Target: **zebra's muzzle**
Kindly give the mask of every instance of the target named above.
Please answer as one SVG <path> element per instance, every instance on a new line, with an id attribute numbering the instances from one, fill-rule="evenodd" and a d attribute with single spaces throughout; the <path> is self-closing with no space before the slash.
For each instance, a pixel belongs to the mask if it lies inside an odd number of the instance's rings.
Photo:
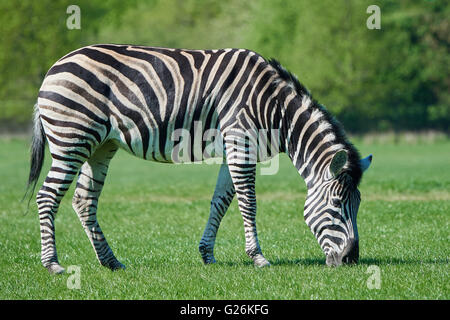
<path id="1" fill-rule="evenodd" d="M 358 240 L 354 239 L 350 239 L 344 249 L 340 254 L 333 251 L 328 254 L 326 258 L 326 264 L 329 266 L 338 266 L 342 264 L 353 264 L 358 262 L 359 256 L 359 245 Z"/>

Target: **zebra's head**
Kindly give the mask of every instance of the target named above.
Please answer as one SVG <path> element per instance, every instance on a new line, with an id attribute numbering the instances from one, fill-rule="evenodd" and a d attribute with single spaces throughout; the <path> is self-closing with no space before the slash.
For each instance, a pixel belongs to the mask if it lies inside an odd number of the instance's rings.
<path id="1" fill-rule="evenodd" d="M 349 164 L 348 153 L 344 150 L 340 150 L 335 153 L 328 166 L 324 169 L 319 182 L 314 184 L 314 187 L 309 188 L 304 211 L 305 221 L 318 241 L 326 256 L 326 264 L 330 266 L 337 266 L 343 263 L 357 263 L 359 256 L 359 239 L 356 218 L 361 199 L 359 190 L 357 188 L 359 180 L 354 174 L 355 168 L 351 169 L 351 164 Z M 359 176 L 370 166 L 372 159 L 372 154 L 352 165 L 357 169 Z"/>

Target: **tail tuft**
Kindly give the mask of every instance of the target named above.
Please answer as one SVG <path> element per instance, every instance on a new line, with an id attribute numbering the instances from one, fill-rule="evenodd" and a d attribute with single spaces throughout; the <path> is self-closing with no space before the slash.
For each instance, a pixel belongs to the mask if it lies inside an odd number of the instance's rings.
<path id="1" fill-rule="evenodd" d="M 30 163 L 30 169 L 26 192 L 22 200 L 26 197 L 29 191 L 30 187 L 32 188 L 30 198 L 28 202 L 28 207 L 30 202 L 31 198 L 34 193 L 38 178 L 39 178 L 42 167 L 44 161 L 45 151 L 45 134 L 40 120 L 40 116 L 39 111 L 37 103 L 34 107 L 34 112 L 33 129 L 30 154 L 31 152 Z"/>

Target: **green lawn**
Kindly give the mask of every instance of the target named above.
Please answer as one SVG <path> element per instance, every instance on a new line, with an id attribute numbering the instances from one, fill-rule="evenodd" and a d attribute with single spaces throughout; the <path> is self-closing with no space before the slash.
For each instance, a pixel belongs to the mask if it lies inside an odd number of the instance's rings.
<path id="1" fill-rule="evenodd" d="M 113 160 L 99 206 L 99 222 L 118 259 L 127 266 L 126 271 L 112 272 L 100 266 L 77 217 L 71 207 L 72 188 L 63 200 L 56 221 L 57 248 L 61 264 L 65 267 L 76 265 L 81 268 L 81 289 L 67 289 L 68 273 L 53 277 L 41 266 L 38 216 L 34 200 L 25 216 L 26 202 L 20 203 L 25 187 L 29 166 L 28 141 L 17 139 L 3 140 L 0 145 L 0 299 L 450 299 L 449 263 L 450 173 L 450 141 L 431 144 L 373 145 L 356 144 L 363 156 L 373 152 L 374 159 L 360 186 L 362 201 L 358 217 L 360 240 L 360 261 L 359 265 L 330 268 L 325 266 L 325 259 L 314 237 L 303 221 L 302 212 L 306 189 L 303 181 L 287 158 L 282 156 L 278 175 L 257 177 L 258 214 L 257 219 L 261 248 L 273 266 L 262 269 L 255 268 L 245 254 L 243 224 L 235 199 L 224 219 L 219 232 L 215 249 L 216 265 L 203 266 L 197 249 L 209 212 L 210 201 L 219 166 L 157 164 L 140 160 L 120 151 Z M 381 280 L 380 289 L 370 289 L 367 284 L 372 276 L 371 265 L 379 266 Z M 49 168 L 48 153 L 40 182 Z"/>

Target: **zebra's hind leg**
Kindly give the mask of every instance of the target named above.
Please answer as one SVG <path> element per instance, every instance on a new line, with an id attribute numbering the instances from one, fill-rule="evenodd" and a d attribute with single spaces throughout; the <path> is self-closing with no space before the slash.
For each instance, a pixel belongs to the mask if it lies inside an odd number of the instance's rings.
<path id="1" fill-rule="evenodd" d="M 44 267 L 46 267 L 50 273 L 58 274 L 64 272 L 64 268 L 60 266 L 57 256 L 55 238 L 55 227 L 54 222 L 60 202 L 68 189 L 78 171 L 83 161 L 76 159 L 55 159 L 54 155 L 51 167 L 42 187 L 37 194 L 36 199 L 39 213 L 41 240 L 41 261 Z"/>
<path id="2" fill-rule="evenodd" d="M 97 257 L 101 265 L 105 266 L 112 270 L 125 269 L 125 266 L 117 260 L 107 242 L 99 225 L 97 218 L 97 212 L 98 200 L 102 190 L 107 173 L 109 163 L 118 149 L 118 147 L 112 142 L 107 142 L 95 151 L 88 161 L 85 162 L 81 168 L 73 198 L 72 205 L 77 214 L 94 249 Z"/>
<path id="3" fill-rule="evenodd" d="M 211 202 L 210 214 L 201 240 L 199 246 L 199 250 L 204 263 L 209 264 L 215 262 L 213 251 L 216 237 L 221 221 L 234 197 L 235 192 L 234 188 L 227 164 L 223 163 L 220 169 L 214 193 Z"/>

